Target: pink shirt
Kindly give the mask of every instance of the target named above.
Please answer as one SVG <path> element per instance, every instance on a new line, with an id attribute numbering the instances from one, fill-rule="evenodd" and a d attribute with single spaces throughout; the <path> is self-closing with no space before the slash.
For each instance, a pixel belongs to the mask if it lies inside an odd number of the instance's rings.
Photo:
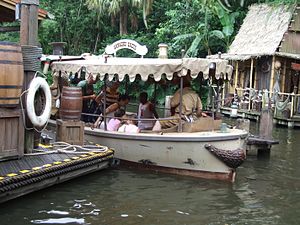
<path id="1" fill-rule="evenodd" d="M 113 118 L 111 119 L 110 119 L 107 125 L 107 130 L 110 131 L 117 131 L 120 125 L 121 121 L 119 119 Z"/>
<path id="2" fill-rule="evenodd" d="M 138 133 L 140 132 L 139 128 L 135 125 L 131 124 L 125 124 L 121 126 L 118 130 L 119 132 L 132 133 Z"/>

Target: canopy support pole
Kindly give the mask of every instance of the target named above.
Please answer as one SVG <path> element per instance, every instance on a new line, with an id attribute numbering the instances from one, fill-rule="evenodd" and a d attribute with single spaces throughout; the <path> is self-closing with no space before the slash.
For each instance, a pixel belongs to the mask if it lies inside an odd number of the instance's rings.
<path id="1" fill-rule="evenodd" d="M 156 104 L 157 90 L 157 82 L 155 82 L 154 85 L 154 95 L 152 104 L 153 104 L 155 110 Z"/>
<path id="2" fill-rule="evenodd" d="M 106 77 L 105 75 L 104 82 L 104 101 L 103 112 L 104 124 L 104 128 L 105 132 L 107 130 L 106 117 Z"/>
<path id="3" fill-rule="evenodd" d="M 182 132 L 182 118 L 181 120 L 182 116 L 182 108 L 183 92 L 183 78 L 181 75 L 180 80 L 180 96 L 179 111 L 179 123 L 178 132 Z"/>

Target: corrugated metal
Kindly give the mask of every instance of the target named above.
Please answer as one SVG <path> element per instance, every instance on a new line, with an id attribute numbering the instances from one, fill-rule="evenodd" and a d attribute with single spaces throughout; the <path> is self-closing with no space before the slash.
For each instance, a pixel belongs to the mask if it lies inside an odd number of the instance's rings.
<path id="1" fill-rule="evenodd" d="M 296 9 L 294 12 L 293 18 L 291 22 L 291 26 L 289 30 L 294 31 L 300 31 L 300 9 Z"/>
<path id="2" fill-rule="evenodd" d="M 278 51 L 282 52 L 296 54 L 300 54 L 300 33 L 292 31 L 289 31 L 284 37 L 283 41 L 282 41 L 280 50 Z"/>

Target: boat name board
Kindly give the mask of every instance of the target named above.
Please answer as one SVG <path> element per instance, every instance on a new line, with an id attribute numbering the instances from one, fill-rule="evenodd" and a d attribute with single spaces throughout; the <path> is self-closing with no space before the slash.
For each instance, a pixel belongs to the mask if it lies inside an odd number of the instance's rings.
<path id="1" fill-rule="evenodd" d="M 137 42 L 133 40 L 127 39 L 122 39 L 120 40 L 119 40 L 110 45 L 108 45 L 105 49 L 105 53 L 110 54 L 116 54 L 117 51 L 123 49 L 129 49 L 133 51 L 142 56 L 146 55 L 148 51 L 147 47 L 145 45 L 141 45 Z"/>

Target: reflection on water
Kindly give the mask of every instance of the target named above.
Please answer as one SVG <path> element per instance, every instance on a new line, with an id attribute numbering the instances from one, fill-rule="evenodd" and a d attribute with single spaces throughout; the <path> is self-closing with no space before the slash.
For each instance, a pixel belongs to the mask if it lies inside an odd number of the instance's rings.
<path id="1" fill-rule="evenodd" d="M 254 157 L 248 157 L 247 161 L 239 168 L 236 183 L 232 184 L 218 181 L 204 180 L 168 175 L 120 169 L 101 171 L 79 179 L 41 191 L 1 205 L 0 213 L 1 217 L 1 225 L 14 224 L 100 224 L 113 225 L 120 224 L 124 225 L 157 224 L 165 225 L 184 224 L 198 224 L 217 225 L 232 224 L 236 225 L 248 224 L 252 225 L 263 224 L 300 224 L 300 219 L 297 214 L 300 207 L 300 175 L 299 168 L 300 152 L 297 147 L 300 143 L 300 130 L 288 130 L 284 128 L 275 128 L 274 137 L 280 140 L 281 144 L 273 147 L 270 159 L 258 159 Z"/>

